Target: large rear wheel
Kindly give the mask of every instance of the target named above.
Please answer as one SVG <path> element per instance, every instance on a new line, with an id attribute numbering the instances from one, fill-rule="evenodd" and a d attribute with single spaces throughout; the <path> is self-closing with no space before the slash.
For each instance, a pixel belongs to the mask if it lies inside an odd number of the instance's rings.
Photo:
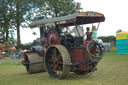
<path id="1" fill-rule="evenodd" d="M 56 78 L 58 79 L 63 78 L 67 75 L 68 75 L 68 74 L 70 70 L 70 66 L 67 65 L 71 64 L 71 61 L 70 56 L 67 50 L 64 46 L 60 45 L 52 45 L 54 46 L 50 46 L 47 51 L 45 58 L 45 61 L 44 61 L 46 69 L 48 73 L 51 77 Z"/>

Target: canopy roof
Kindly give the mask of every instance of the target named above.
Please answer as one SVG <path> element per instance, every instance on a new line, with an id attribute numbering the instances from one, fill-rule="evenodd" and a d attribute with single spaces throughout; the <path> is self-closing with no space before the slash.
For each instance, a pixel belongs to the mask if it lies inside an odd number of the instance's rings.
<path id="1" fill-rule="evenodd" d="M 31 26 L 29 27 L 33 27 L 31 28 L 36 27 L 40 27 L 52 25 L 68 26 L 71 26 L 76 24 L 79 25 L 84 24 L 95 23 L 100 22 L 104 22 L 105 18 L 103 14 L 97 12 L 93 12 L 89 11 L 88 12 L 84 12 L 73 14 L 72 15 L 59 17 L 46 19 L 35 21 L 29 25 Z"/>

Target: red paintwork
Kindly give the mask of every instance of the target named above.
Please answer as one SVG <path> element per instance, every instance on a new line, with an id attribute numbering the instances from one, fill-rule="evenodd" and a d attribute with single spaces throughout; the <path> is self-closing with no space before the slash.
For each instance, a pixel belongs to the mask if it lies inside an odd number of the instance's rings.
<path id="1" fill-rule="evenodd" d="M 85 48 L 90 40 L 86 40 L 84 43 Z"/>
<path id="2" fill-rule="evenodd" d="M 89 61 L 89 59 L 87 57 L 87 53 L 85 52 L 86 48 L 75 48 L 73 49 L 72 49 L 70 53 L 71 58 L 71 62 L 74 64 L 77 63 L 80 65 L 77 67 L 72 67 L 71 69 L 72 71 L 76 70 L 83 71 L 87 71 L 93 69 L 92 63 L 91 65 L 86 64 L 82 64 L 82 62 L 85 63 Z M 95 53 L 95 48 L 92 48 L 91 51 L 91 53 Z"/>
<path id="3" fill-rule="evenodd" d="M 87 60 L 87 59 L 86 55 L 84 51 L 85 51 L 85 48 L 75 48 L 77 49 L 72 49 L 70 54 L 71 56 L 71 60 L 73 64 L 78 63 L 81 65 L 77 68 L 75 67 L 72 68 L 72 70 L 77 70 L 75 69 L 80 70 L 89 70 L 89 69 L 88 65 L 80 64 L 80 63 L 88 61 Z"/>
<path id="4" fill-rule="evenodd" d="M 46 37 L 47 41 L 47 44 L 50 45 L 55 45 L 60 44 L 60 37 L 59 33 L 55 30 L 53 29 L 49 31 Z"/>

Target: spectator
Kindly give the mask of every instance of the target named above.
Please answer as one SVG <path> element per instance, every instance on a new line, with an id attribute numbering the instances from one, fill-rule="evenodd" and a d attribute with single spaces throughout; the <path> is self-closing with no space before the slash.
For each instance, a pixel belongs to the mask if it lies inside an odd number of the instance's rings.
<path id="1" fill-rule="evenodd" d="M 10 48 L 10 55 L 12 59 L 13 62 L 11 63 L 15 63 L 16 61 L 16 49 L 17 48 L 14 47 Z"/>
<path id="2" fill-rule="evenodd" d="M 22 58 L 23 58 L 23 51 L 20 47 L 18 55 L 17 56 L 17 57 Z"/>

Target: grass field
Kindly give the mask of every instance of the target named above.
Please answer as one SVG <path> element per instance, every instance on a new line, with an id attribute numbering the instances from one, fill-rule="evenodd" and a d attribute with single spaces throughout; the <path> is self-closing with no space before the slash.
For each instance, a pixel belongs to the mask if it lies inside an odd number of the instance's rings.
<path id="1" fill-rule="evenodd" d="M 53 79 L 46 73 L 48 72 L 33 74 L 28 74 L 24 66 L 20 64 L 12 64 L 10 60 L 11 59 L 6 58 L 2 60 L 0 60 L 1 63 L 2 61 L 2 64 L 0 64 L 0 85 L 128 85 L 128 55 L 117 55 L 116 52 L 108 52 L 110 53 L 106 53 L 102 60 L 100 62 L 97 67 L 98 69 L 98 70 L 91 74 L 83 75 L 77 75 L 71 72 L 67 78 L 63 80 L 59 80 Z"/>

